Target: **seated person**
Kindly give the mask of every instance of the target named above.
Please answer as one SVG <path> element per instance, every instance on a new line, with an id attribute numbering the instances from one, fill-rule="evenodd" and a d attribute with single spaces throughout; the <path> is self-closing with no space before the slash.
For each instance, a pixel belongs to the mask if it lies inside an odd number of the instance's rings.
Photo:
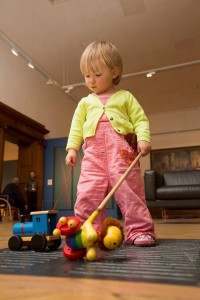
<path id="1" fill-rule="evenodd" d="M 19 178 L 15 177 L 14 177 L 11 183 L 7 184 L 4 188 L 3 191 L 3 195 L 8 195 L 8 199 L 11 206 L 16 207 L 19 209 L 20 213 L 20 215 L 26 215 L 27 213 L 27 206 L 24 199 L 22 194 L 18 185 L 19 183 Z"/>

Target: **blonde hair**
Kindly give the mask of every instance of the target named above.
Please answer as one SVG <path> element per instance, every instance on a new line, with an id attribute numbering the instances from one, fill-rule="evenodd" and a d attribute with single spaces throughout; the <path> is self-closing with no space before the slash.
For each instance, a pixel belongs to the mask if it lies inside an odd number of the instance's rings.
<path id="1" fill-rule="evenodd" d="M 88 45 L 84 51 L 81 57 L 80 62 L 80 68 L 82 73 L 85 74 L 90 70 L 94 72 L 98 72 L 98 64 L 103 64 L 112 70 L 116 70 L 117 72 L 117 77 L 113 79 L 113 85 L 118 85 L 121 79 L 123 70 L 123 65 L 121 57 L 116 47 L 112 44 L 108 42 L 104 41 L 100 42 L 96 41 Z"/>

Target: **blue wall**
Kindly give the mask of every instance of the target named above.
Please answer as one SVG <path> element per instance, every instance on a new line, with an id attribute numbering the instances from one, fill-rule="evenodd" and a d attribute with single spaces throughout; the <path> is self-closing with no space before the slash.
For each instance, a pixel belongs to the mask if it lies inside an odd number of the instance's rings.
<path id="1" fill-rule="evenodd" d="M 55 161 L 54 163 L 55 157 L 55 149 L 58 147 L 65 147 L 66 145 L 66 138 L 58 138 L 56 139 L 52 139 L 46 140 L 46 144 L 44 156 L 44 178 L 43 199 L 43 209 L 46 210 L 52 209 L 54 206 L 54 201 L 57 199 L 54 199 L 54 185 L 55 177 L 54 179 L 55 174 L 54 170 L 55 166 Z M 58 213 L 61 215 L 73 215 L 73 210 L 62 210 Z M 52 180 L 52 185 L 48 183 Z"/>
<path id="2" fill-rule="evenodd" d="M 43 209 L 45 210 L 49 210 L 53 208 L 57 199 L 55 199 L 55 188 L 60 188 L 62 193 L 62 187 L 54 187 L 54 183 L 58 182 L 58 179 L 54 177 L 57 176 L 55 170 L 55 149 L 59 147 L 65 147 L 66 145 L 67 139 L 65 138 L 59 138 L 55 139 L 52 139 L 46 140 L 46 144 L 44 156 L 44 177 L 43 200 Z M 119 217 L 119 214 L 116 202 L 113 198 L 111 206 L 110 204 L 108 209 L 107 207 L 107 216 L 111 216 L 115 218 Z M 67 216 L 74 215 L 74 213 L 73 209 L 62 208 L 62 209 L 58 208 L 59 210 L 59 216 L 65 215 Z M 77 185 L 78 178 L 77 174 L 71 178 L 74 181 L 71 186 Z M 74 167 L 74 173 L 76 173 L 79 166 Z M 52 180 L 52 184 L 51 186 L 51 182 Z M 65 161 L 64 164 L 65 166 Z"/>

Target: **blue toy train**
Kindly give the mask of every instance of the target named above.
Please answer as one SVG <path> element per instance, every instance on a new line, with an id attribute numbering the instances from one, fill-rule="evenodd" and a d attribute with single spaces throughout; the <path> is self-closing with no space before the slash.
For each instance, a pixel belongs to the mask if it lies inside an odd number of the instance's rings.
<path id="1" fill-rule="evenodd" d="M 21 222 L 16 223 L 13 227 L 13 236 L 11 236 L 8 242 L 8 246 L 10 250 L 15 251 L 20 250 L 24 245 L 30 248 L 34 251 L 40 252 L 45 250 L 47 246 L 51 250 L 57 249 L 61 244 L 61 237 L 57 238 L 52 235 L 53 231 L 56 227 L 58 210 L 50 210 L 48 211 L 41 211 L 31 212 L 32 220 L 31 222 L 24 222 L 24 220 L 22 217 Z"/>

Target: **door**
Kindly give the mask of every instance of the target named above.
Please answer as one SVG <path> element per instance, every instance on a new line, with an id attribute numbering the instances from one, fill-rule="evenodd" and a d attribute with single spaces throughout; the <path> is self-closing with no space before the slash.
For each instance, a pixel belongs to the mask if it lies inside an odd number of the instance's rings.
<path id="1" fill-rule="evenodd" d="M 44 148 L 43 144 L 37 141 L 36 141 L 29 145 L 20 145 L 19 147 L 18 168 L 18 176 L 20 179 L 20 188 L 26 198 L 25 192 L 25 188 L 26 182 L 31 171 L 34 171 L 37 177 L 38 181 L 38 191 L 37 206 L 37 210 L 41 210 L 43 205 L 42 206 L 43 192 L 42 194 L 43 188 L 43 166 Z"/>

